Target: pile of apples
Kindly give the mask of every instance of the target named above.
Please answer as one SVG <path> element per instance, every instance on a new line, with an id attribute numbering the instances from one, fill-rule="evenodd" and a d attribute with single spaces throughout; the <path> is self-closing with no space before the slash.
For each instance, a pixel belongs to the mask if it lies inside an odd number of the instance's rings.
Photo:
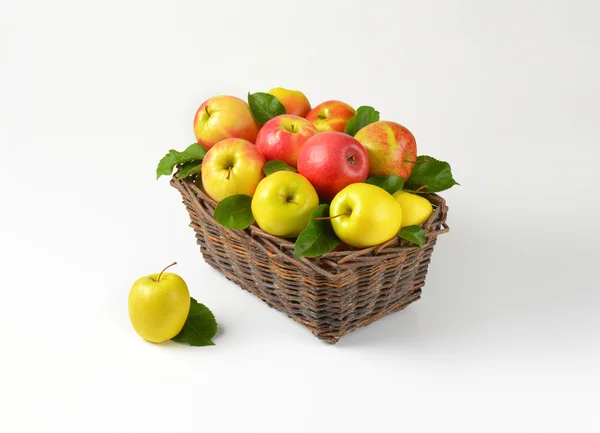
<path id="1" fill-rule="evenodd" d="M 354 108 L 343 102 L 335 100 L 326 101 L 312 108 L 303 92 L 279 88 L 275 88 L 266 93 L 275 97 L 285 107 L 285 113 L 271 118 L 261 125 L 247 102 L 234 96 L 218 96 L 210 98 L 200 105 L 194 118 L 194 132 L 197 141 L 207 152 L 202 161 L 197 183 L 216 202 L 241 194 L 251 197 L 251 211 L 258 226 L 267 233 L 284 238 L 295 238 L 308 226 L 313 211 L 321 204 L 329 203 L 329 219 L 335 233 L 343 243 L 356 248 L 374 246 L 392 239 L 405 226 L 424 224 L 432 212 L 431 202 L 421 196 L 401 190 L 393 194 L 378 186 L 366 182 L 369 177 L 393 175 L 408 179 L 418 158 L 415 138 L 409 130 L 398 123 L 390 121 L 376 121 L 361 128 L 353 136 L 345 132 L 347 124 L 357 113 Z M 266 175 L 263 169 L 268 161 L 281 161 L 280 170 Z"/>

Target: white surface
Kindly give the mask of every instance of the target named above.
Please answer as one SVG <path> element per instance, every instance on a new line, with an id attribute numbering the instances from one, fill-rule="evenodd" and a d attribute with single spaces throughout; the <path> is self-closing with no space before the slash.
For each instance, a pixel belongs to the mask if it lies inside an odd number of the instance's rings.
<path id="1" fill-rule="evenodd" d="M 386 431 L 600 432 L 596 411 L 600 404 L 600 285 L 598 281 L 598 191 L 600 67 L 597 1 L 412 2 L 352 1 L 75 2 L 12 1 L 0 5 L 0 236 L 3 274 L 0 302 L 0 432 L 382 432 Z M 439 238 L 422 299 L 409 308 L 345 337 L 336 347 L 319 342 L 307 330 L 230 283 L 203 263 L 179 195 L 164 178 L 154 181 L 155 164 L 169 148 L 182 148 L 193 141 L 191 123 L 196 107 L 209 96 L 226 93 L 244 97 L 248 91 L 265 91 L 274 86 L 302 89 L 313 103 L 333 98 L 377 107 L 384 117 L 405 124 L 416 136 L 420 152 L 450 161 L 461 186 L 448 191 L 450 233 Z M 126 302 L 130 286 L 139 276 L 155 272 L 175 259 L 194 296 L 213 310 L 222 329 L 211 349 L 144 343 L 129 325 Z"/>

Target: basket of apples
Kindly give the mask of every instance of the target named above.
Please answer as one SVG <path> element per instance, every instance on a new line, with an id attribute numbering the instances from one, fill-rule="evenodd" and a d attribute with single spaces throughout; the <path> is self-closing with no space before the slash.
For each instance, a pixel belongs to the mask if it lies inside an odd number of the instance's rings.
<path id="1" fill-rule="evenodd" d="M 368 106 L 354 107 L 335 99 L 312 107 L 303 93 L 276 87 L 268 92 L 249 93 L 247 102 L 234 96 L 215 96 L 202 103 L 196 112 L 193 123 L 196 142 L 182 150 L 171 149 L 159 162 L 156 176 L 171 175 L 171 185 L 179 191 L 186 207 L 204 260 L 227 278 L 310 329 L 317 338 L 334 344 L 344 335 L 403 308 L 420 297 L 437 236 L 448 231 L 446 202 L 437 193 L 455 185 L 449 164 L 426 155 L 418 155 L 415 136 L 399 123 L 379 120 L 379 112 Z"/>

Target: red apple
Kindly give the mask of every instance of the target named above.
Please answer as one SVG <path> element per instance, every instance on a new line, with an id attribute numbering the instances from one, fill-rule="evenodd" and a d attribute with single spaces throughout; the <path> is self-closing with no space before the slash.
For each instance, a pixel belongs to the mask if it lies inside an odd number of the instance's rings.
<path id="1" fill-rule="evenodd" d="M 324 132 L 315 135 L 305 142 L 299 153 L 297 166 L 299 173 L 306 177 L 313 185 L 321 198 L 325 200 L 330 200 L 341 190 L 352 183 L 363 182 L 367 179 L 369 171 L 369 162 L 366 150 L 358 141 L 349 135 L 339 132 Z"/>
<path id="2" fill-rule="evenodd" d="M 318 132 L 315 126 L 307 120 L 298 116 L 285 114 L 275 117 L 271 119 L 263 125 L 258 134 L 255 145 L 258 150 L 263 154 L 266 160 L 281 160 L 294 167 L 297 165 L 298 153 L 306 141 Z"/>
<path id="3" fill-rule="evenodd" d="M 341 101 L 331 100 L 322 103 L 313 108 L 305 117 L 314 124 L 320 132 L 333 131 L 344 132 L 347 123 L 356 113 L 353 107 Z"/>
<path id="4" fill-rule="evenodd" d="M 240 138 L 254 143 L 260 126 L 254 118 L 247 103 L 239 98 L 232 96 L 217 96 L 209 99 L 201 104 L 196 113 L 194 119 L 194 131 L 197 141 L 204 149 L 209 150 L 213 145 L 222 140 L 228 138 Z"/>
<path id="5" fill-rule="evenodd" d="M 355 138 L 364 146 L 368 153 L 370 169 L 369 176 L 394 174 L 407 180 L 413 169 L 417 154 L 417 148 L 415 138 L 411 132 L 403 126 L 397 123 L 389 121 L 378 121 L 364 127 L 355 134 Z"/>

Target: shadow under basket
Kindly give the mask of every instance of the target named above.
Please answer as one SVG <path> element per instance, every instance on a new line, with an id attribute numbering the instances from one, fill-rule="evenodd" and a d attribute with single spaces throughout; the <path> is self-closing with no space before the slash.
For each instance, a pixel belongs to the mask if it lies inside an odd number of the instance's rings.
<path id="1" fill-rule="evenodd" d="M 329 343 L 336 343 L 342 336 L 371 323 L 390 313 L 401 310 L 411 303 L 419 299 L 438 234 L 446 233 L 450 229 L 446 223 L 447 209 L 445 200 L 436 194 L 423 195 L 433 204 L 434 212 L 424 225 L 426 240 L 422 248 L 397 238 L 375 247 L 334 251 L 313 259 L 294 259 L 294 242 L 265 233 L 255 225 L 243 230 L 231 230 L 217 223 L 212 216 L 216 203 L 199 188 L 191 177 L 180 180 L 175 173 L 170 184 L 180 192 L 187 209 L 204 260 L 228 279 L 257 296 L 269 305 L 309 328 L 316 337 Z"/>

